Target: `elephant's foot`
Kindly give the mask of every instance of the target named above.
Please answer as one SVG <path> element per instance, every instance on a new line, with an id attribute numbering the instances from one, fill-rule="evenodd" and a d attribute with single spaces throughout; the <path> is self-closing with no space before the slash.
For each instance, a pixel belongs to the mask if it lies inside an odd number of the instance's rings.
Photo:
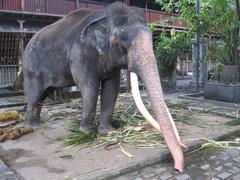
<path id="1" fill-rule="evenodd" d="M 41 120 L 40 116 L 36 115 L 31 115 L 27 114 L 25 117 L 26 123 L 25 123 L 27 127 L 37 128 L 40 127 L 43 122 Z"/>
<path id="2" fill-rule="evenodd" d="M 25 124 L 26 127 L 39 128 L 41 126 L 42 122 L 40 119 L 30 119 L 32 120 L 27 120 Z"/>
<path id="3" fill-rule="evenodd" d="M 106 135 L 112 132 L 116 132 L 116 129 L 110 125 L 106 126 L 107 125 L 100 125 L 98 128 L 98 133 L 102 135 Z"/>
<path id="4" fill-rule="evenodd" d="M 80 124 L 79 131 L 83 133 L 88 134 L 92 131 L 93 127 L 92 125 L 84 125 Z"/>

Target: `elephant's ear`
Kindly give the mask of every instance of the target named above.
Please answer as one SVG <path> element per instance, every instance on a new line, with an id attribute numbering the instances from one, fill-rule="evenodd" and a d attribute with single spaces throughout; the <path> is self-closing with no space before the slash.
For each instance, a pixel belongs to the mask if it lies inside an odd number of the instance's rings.
<path id="1" fill-rule="evenodd" d="M 84 43 L 88 44 L 91 46 L 95 48 L 100 55 L 103 55 L 108 46 L 109 41 L 107 37 L 108 33 L 108 29 L 106 24 L 107 22 L 106 17 L 104 16 L 102 16 L 88 23 L 82 31 L 81 36 L 81 42 Z"/>
<path id="2" fill-rule="evenodd" d="M 130 12 L 132 17 L 134 21 L 137 21 L 143 24 L 146 24 L 146 19 L 145 18 L 144 11 L 141 9 L 137 7 L 133 7 L 135 6 L 131 7 L 130 8 Z"/>

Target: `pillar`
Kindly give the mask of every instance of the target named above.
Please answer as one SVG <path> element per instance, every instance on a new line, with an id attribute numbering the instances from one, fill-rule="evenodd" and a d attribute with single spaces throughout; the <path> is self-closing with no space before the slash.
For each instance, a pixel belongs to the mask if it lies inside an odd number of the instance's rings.
<path id="1" fill-rule="evenodd" d="M 18 20 L 18 24 L 19 22 L 21 32 L 19 42 L 19 68 L 18 72 L 20 73 L 22 71 L 23 65 L 23 58 L 22 58 L 24 51 L 24 45 L 23 32 L 24 30 L 23 25 L 25 21 L 23 20 Z"/>
<path id="2" fill-rule="evenodd" d="M 80 7 L 79 0 L 76 0 L 76 9 L 79 9 Z"/>
<path id="3" fill-rule="evenodd" d="M 197 44 L 196 40 L 193 40 L 192 43 L 192 56 L 193 70 L 193 74 L 192 79 L 193 83 L 197 83 L 197 73 L 199 73 L 199 83 L 202 88 L 207 81 L 208 79 L 208 38 L 200 38 L 199 43 L 200 54 L 199 55 L 199 69 L 197 69 L 197 61 L 196 63 L 197 57 Z"/>
<path id="4" fill-rule="evenodd" d="M 25 11 L 25 0 L 21 0 L 21 10 L 24 11 Z"/>

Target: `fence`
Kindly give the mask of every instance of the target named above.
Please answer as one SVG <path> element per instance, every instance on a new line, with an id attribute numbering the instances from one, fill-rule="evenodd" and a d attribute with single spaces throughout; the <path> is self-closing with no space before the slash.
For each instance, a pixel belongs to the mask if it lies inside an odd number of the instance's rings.
<path id="1" fill-rule="evenodd" d="M 103 9 L 109 4 L 105 3 L 93 1 L 91 1 L 79 0 L 77 3 L 77 0 L 0 0 L 0 10 L 17 11 L 27 12 L 38 13 L 44 13 L 51 14 L 64 15 L 78 8 L 99 9 Z M 150 23 L 159 21 L 160 17 L 164 19 L 169 17 L 172 16 L 173 14 L 166 13 L 159 11 L 148 9 L 144 9 L 145 13 L 146 20 Z M 173 22 L 173 26 L 177 26 L 184 27 L 186 26 L 185 22 L 177 20 Z"/>
<path id="2" fill-rule="evenodd" d="M 92 2 L 86 1 L 79 1 L 78 4 L 76 0 L 0 0 L 0 9 L 4 10 L 15 11 L 20 11 L 29 12 L 40 13 L 57 14 L 62 15 L 66 14 L 75 9 L 80 8 L 101 9 L 102 9 L 108 4 L 98 2 L 90 1 Z"/>
<path id="3" fill-rule="evenodd" d="M 21 33 L 4 32 L 0 32 L 0 85 L 13 84 L 17 78 L 18 77 L 19 63 L 19 44 L 20 40 L 19 40 L 22 35 Z M 25 47 L 28 41 L 29 41 L 33 34 L 31 33 L 25 33 L 23 39 L 24 37 L 24 47 Z"/>

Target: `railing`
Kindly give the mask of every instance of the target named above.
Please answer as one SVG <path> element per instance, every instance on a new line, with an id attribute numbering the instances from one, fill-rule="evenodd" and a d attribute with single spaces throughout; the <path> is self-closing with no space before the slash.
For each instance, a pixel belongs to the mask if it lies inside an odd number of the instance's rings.
<path id="1" fill-rule="evenodd" d="M 101 9 L 102 9 L 108 4 L 91 1 L 92 2 L 86 1 L 81 1 L 77 2 L 76 0 L 0 0 L 0 9 L 2 10 L 17 11 L 31 12 L 38 13 L 42 13 L 55 14 L 64 15 L 75 9 L 80 8 Z"/>
<path id="2" fill-rule="evenodd" d="M 156 23 L 160 21 L 160 19 L 164 19 L 163 20 L 172 17 L 170 16 L 177 17 L 178 15 L 179 14 L 164 13 L 166 12 L 158 11 L 149 9 L 146 11 L 145 9 L 145 17 L 148 23 Z M 174 28 L 178 27 L 180 28 L 184 28 L 185 30 L 186 26 L 186 22 L 185 22 L 181 20 L 178 20 L 177 18 L 173 21 L 171 26 Z"/>
<path id="3" fill-rule="evenodd" d="M 4 10 L 22 12 L 32 12 L 33 14 L 42 13 L 64 15 L 75 9 L 81 8 L 98 9 L 103 9 L 109 4 L 92 1 L 80 0 L 79 1 L 75 0 L 0 0 L 0 10 Z M 147 22 L 158 22 L 160 18 L 160 17 L 164 19 L 170 16 L 170 14 L 159 11 L 154 10 L 150 10 L 148 9 L 147 11 L 144 9 Z M 185 27 L 186 26 L 184 22 L 182 21 L 173 21 L 173 26 Z"/>

